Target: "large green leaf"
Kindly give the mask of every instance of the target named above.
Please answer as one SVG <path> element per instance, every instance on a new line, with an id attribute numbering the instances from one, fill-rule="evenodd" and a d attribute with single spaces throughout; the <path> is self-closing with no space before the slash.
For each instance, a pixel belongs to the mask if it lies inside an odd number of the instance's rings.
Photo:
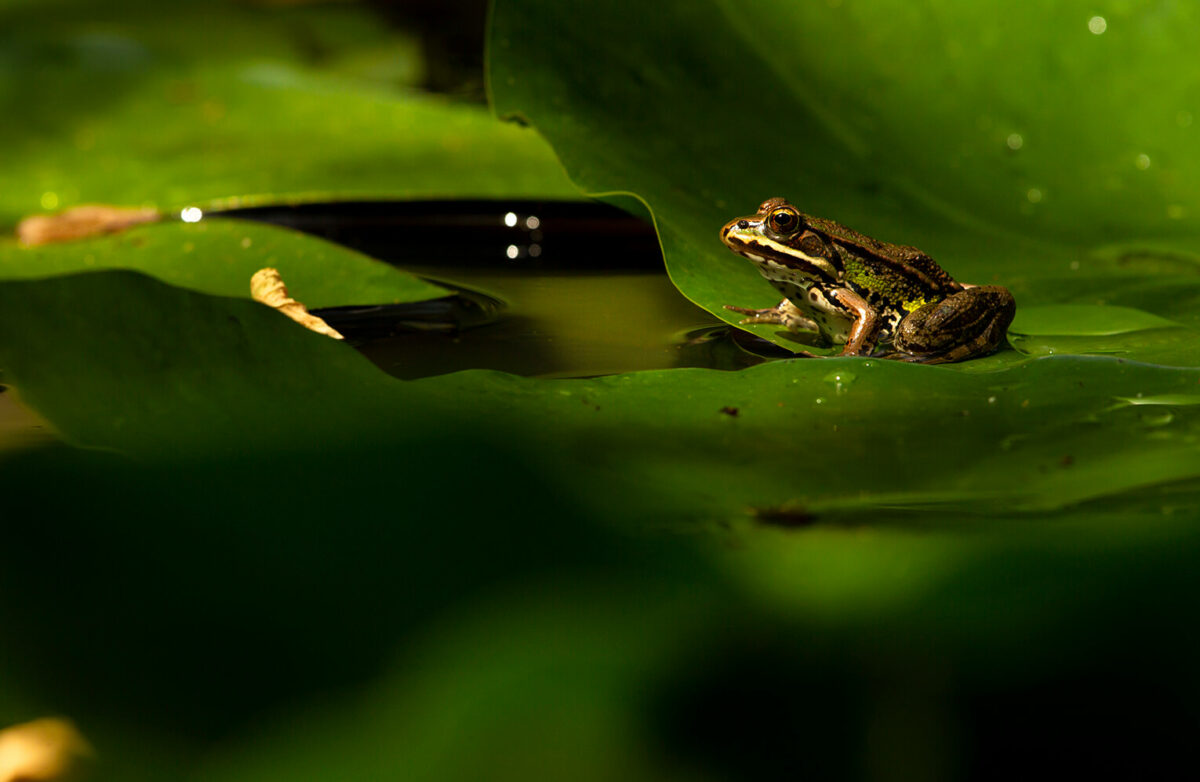
<path id="1" fill-rule="evenodd" d="M 524 117 L 549 139 L 575 181 L 591 193 L 634 192 L 653 210 L 671 277 L 686 296 L 732 323 L 721 305 L 766 306 L 774 293 L 748 264 L 727 252 L 715 236 L 719 226 L 770 196 L 785 195 L 801 207 L 888 240 L 923 247 L 962 281 L 1009 285 L 1021 305 L 1107 303 L 1195 319 L 1195 237 L 1200 231 L 1200 161 L 1191 120 L 1200 113 L 1200 86 L 1191 54 L 1198 44 L 1192 9 L 1120 2 L 1037 4 L 935 2 L 916 8 L 899 0 L 867 3 L 794 3 L 783 0 L 670 0 L 630 13 L 626 4 L 602 1 L 578 6 L 543 0 L 496 0 L 490 42 L 490 90 L 498 115 Z M 749 329 L 782 342 L 770 326 Z M 1138 251 L 1140 240 L 1154 239 L 1151 252 Z"/>
<path id="2" fill-rule="evenodd" d="M 450 295 L 447 290 L 348 249 L 289 230 L 239 220 L 211 219 L 195 224 L 176 222 L 145 226 L 114 235 L 83 241 L 24 248 L 13 240 L 0 240 L 0 278 L 37 278 L 82 271 L 117 268 L 135 269 L 171 283 L 211 294 L 250 297 L 250 278 L 262 267 L 277 267 L 293 295 L 311 308 L 359 304 L 386 304 L 418 301 Z"/>
<path id="3" fill-rule="evenodd" d="M 349 347 L 310 333 L 261 305 L 174 289 L 131 273 L 110 272 L 0 285 L 0 366 L 25 399 L 74 443 L 151 459 L 166 454 L 238 453 L 250 442 L 271 452 L 308 441 L 388 441 L 414 426 L 448 424 L 523 442 L 581 479 L 594 505 L 628 516 L 650 512 L 664 522 L 728 521 L 786 508 L 832 520 L 873 512 L 922 523 L 961 519 L 961 513 L 1036 514 L 1199 476 L 1200 370 L 1154 367 L 1117 358 L 1054 356 L 1033 360 L 994 360 L 979 372 L 849 359 L 779 361 L 734 373 L 709 370 L 672 370 L 563 381 L 539 381 L 494 372 L 472 371 L 408 382 L 387 377 Z M 640 512 L 629 506 L 634 496 L 657 498 Z"/>
<path id="4" fill-rule="evenodd" d="M 529 131 L 496 123 L 484 109 L 400 88 L 395 79 L 413 78 L 419 66 L 397 67 L 397 76 L 386 84 L 350 62 L 375 49 L 400 65 L 417 59 L 413 42 L 386 33 L 380 21 L 361 8 L 252 9 L 241 3 L 64 2 L 15 5 L 0 13 L 0 106 L 11 120 L 0 131 L 6 153 L 0 172 L 7 185 L 0 197 L 0 224 L 12 224 L 26 214 L 92 202 L 158 206 L 169 210 L 192 204 L 231 203 L 359 197 L 578 197 L 544 143 Z"/>

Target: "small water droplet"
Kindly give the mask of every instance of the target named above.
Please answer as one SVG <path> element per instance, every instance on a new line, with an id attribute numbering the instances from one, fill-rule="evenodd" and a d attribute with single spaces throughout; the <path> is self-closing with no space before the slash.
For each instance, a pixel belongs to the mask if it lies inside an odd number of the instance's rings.
<path id="1" fill-rule="evenodd" d="M 826 400 L 823 398 L 819 397 L 815 399 L 815 404 L 820 405 L 824 404 Z"/>
<path id="2" fill-rule="evenodd" d="M 823 378 L 824 382 L 833 384 L 838 395 L 846 393 L 848 385 L 854 381 L 855 377 L 853 373 L 843 370 L 837 370 L 830 373 Z"/>
<path id="3" fill-rule="evenodd" d="M 1151 160 L 1149 156 L 1143 153 L 1135 157 L 1135 166 L 1140 170 L 1147 170 L 1151 165 Z"/>
<path id="4" fill-rule="evenodd" d="M 1016 151 L 1022 148 L 1024 144 L 1024 141 L 1022 135 L 1018 133 L 1012 133 L 1006 137 L 1006 142 L 1005 142 L 1009 149 Z"/>
<path id="5" fill-rule="evenodd" d="M 997 396 L 989 396 L 987 399 L 987 403 L 990 404 L 995 404 L 997 400 Z"/>
<path id="6" fill-rule="evenodd" d="M 253 242 L 250 237 L 245 237 L 241 240 L 240 245 L 243 249 L 247 249 L 251 247 Z"/>
<path id="7" fill-rule="evenodd" d="M 1069 268 L 1073 271 L 1077 271 L 1080 267 L 1080 263 L 1078 260 L 1070 261 Z"/>
<path id="8" fill-rule="evenodd" d="M 1027 191 L 1026 196 L 1027 200 L 1031 203 L 1038 203 L 1042 201 L 1043 197 L 1043 192 L 1037 188 L 1031 188 Z"/>
<path id="9" fill-rule="evenodd" d="M 1105 18 L 1099 15 L 1091 17 L 1088 21 L 1087 26 L 1090 32 L 1095 35 L 1101 35 L 1107 30 L 1107 23 Z"/>
<path id="10" fill-rule="evenodd" d="M 41 197 L 40 201 L 42 209 L 48 211 L 56 209 L 59 204 L 59 198 L 56 192 L 45 192 Z"/>

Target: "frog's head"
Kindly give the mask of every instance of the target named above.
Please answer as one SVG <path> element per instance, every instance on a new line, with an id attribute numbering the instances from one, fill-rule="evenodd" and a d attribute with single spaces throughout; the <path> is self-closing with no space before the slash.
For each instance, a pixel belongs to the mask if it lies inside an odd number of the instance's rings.
<path id="1" fill-rule="evenodd" d="M 721 239 L 730 249 L 752 261 L 763 275 L 770 279 L 836 280 L 840 260 L 824 238 L 807 225 L 805 216 L 783 198 L 772 198 L 762 203 L 755 215 L 734 219 L 721 229 Z"/>

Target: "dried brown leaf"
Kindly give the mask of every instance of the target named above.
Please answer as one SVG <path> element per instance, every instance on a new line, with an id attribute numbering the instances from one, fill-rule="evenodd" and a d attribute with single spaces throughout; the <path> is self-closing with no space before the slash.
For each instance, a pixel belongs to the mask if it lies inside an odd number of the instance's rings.
<path id="1" fill-rule="evenodd" d="M 311 314 L 303 304 L 290 297 L 280 274 L 277 269 L 267 267 L 260 270 L 253 275 L 250 285 L 251 293 L 253 299 L 276 309 L 311 330 L 340 340 L 344 337 L 319 317 Z"/>
<path id="2" fill-rule="evenodd" d="M 44 718 L 8 727 L 0 731 L 0 782 L 48 782 L 65 779 L 70 775 L 80 759 L 91 755 L 92 751 L 87 742 L 71 722 L 60 718 Z"/>
<path id="3" fill-rule="evenodd" d="M 68 241 L 120 231 L 135 225 L 157 221 L 162 217 L 157 210 L 150 208 L 135 208 L 104 205 L 85 205 L 72 208 L 54 215 L 38 215 L 25 218 L 17 225 L 17 237 L 23 245 L 32 246 Z"/>

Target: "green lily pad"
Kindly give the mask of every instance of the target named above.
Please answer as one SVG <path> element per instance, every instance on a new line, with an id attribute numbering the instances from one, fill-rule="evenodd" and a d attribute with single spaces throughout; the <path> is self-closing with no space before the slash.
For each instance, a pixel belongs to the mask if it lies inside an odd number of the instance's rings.
<path id="1" fill-rule="evenodd" d="M 747 263 L 727 252 L 715 236 L 720 226 L 771 196 L 786 196 L 804 211 L 828 217 L 880 238 L 924 248 L 960 281 L 1009 285 L 1017 292 L 1018 308 L 1049 303 L 1092 304 L 1085 290 L 1071 285 L 1121 274 L 1123 259 L 1088 254 L 1088 247 L 1146 240 L 1155 252 L 1187 252 L 1200 230 L 1200 147 L 1190 141 L 1200 109 L 1200 91 L 1170 75 L 1189 72 L 1195 41 L 1194 11 L 1177 7 L 1159 12 L 1114 1 L 1064 6 L 938 3 L 919 14 L 902 2 L 796 4 L 782 0 L 670 2 L 657 4 L 631 25 L 620 3 L 596 2 L 579 8 L 545 0 L 497 0 L 490 40 L 490 89 L 497 115 L 527 120 L 549 139 L 575 181 L 590 193 L 631 192 L 642 198 L 654 214 L 671 278 L 687 297 L 730 323 L 738 319 L 722 305 L 769 306 L 777 296 Z M 752 326 L 747 329 L 787 347 L 789 342 L 772 327 Z M 1116 283 L 1109 305 L 1135 306 Z M 1146 312 L 1174 306 L 1166 297 Z"/>
<path id="2" fill-rule="evenodd" d="M 1126 307 L 1077 305 L 1025 306 L 1018 313 L 1010 327 L 1010 333 L 1029 335 L 1104 336 L 1161 328 L 1178 328 L 1179 324 L 1151 313 Z"/>
<path id="3" fill-rule="evenodd" d="M 733 373 L 708 370 L 670 370 L 566 381 L 542 381 L 477 370 L 404 383 L 385 375 L 350 348 L 304 330 L 263 306 L 173 288 L 127 272 L 105 272 L 37 281 L 0 283 L 0 366 L 21 397 L 74 443 L 152 460 L 164 454 L 240 453 L 249 441 L 273 450 L 307 442 L 387 441 L 405 434 L 413 424 L 454 426 L 503 440 L 516 437 L 582 480 L 590 504 L 627 518 L 632 497 L 645 497 L 659 519 L 678 524 L 772 516 L 796 507 L 828 521 L 874 512 L 927 521 L 967 513 L 1043 513 L 1095 498 L 1128 494 L 1168 481 L 1200 478 L 1200 412 L 1178 405 L 1169 421 L 1147 420 L 1136 406 L 1113 406 L 1114 397 L 1170 397 L 1194 392 L 1200 370 L 1160 368 L 1109 358 L 1053 357 L 992 365 L 991 371 L 965 372 L 878 360 L 835 359 L 776 362 Z M 105 318 L 111 312 L 138 313 L 138 318 Z"/>
<path id="4" fill-rule="evenodd" d="M 23 121 L 6 123 L 0 138 L 8 152 L 0 170 L 7 185 L 0 195 L 0 224 L 12 225 L 24 215 L 87 203 L 155 206 L 170 211 L 186 206 L 361 198 L 486 197 L 578 197 L 551 151 L 532 131 L 496 123 L 482 107 L 458 103 L 379 81 L 341 63 L 374 47 L 396 47 L 394 58 L 415 58 L 412 42 L 384 33 L 380 21 L 362 8 L 247 9 L 243 3 L 167 4 L 23 4 L 1 12 L 0 106 Z"/>
<path id="5" fill-rule="evenodd" d="M 310 308 L 360 304 L 384 304 L 420 301 L 450 295 L 446 289 L 337 245 L 283 228 L 230 219 L 208 219 L 194 225 L 176 222 L 144 226 L 115 235 L 89 240 L 25 248 L 10 240 L 0 242 L 0 278 L 11 279 L 48 277 L 82 271 L 119 268 L 137 270 L 174 284 L 211 294 L 249 298 L 252 274 L 265 267 L 276 267 L 293 295 Z"/>

